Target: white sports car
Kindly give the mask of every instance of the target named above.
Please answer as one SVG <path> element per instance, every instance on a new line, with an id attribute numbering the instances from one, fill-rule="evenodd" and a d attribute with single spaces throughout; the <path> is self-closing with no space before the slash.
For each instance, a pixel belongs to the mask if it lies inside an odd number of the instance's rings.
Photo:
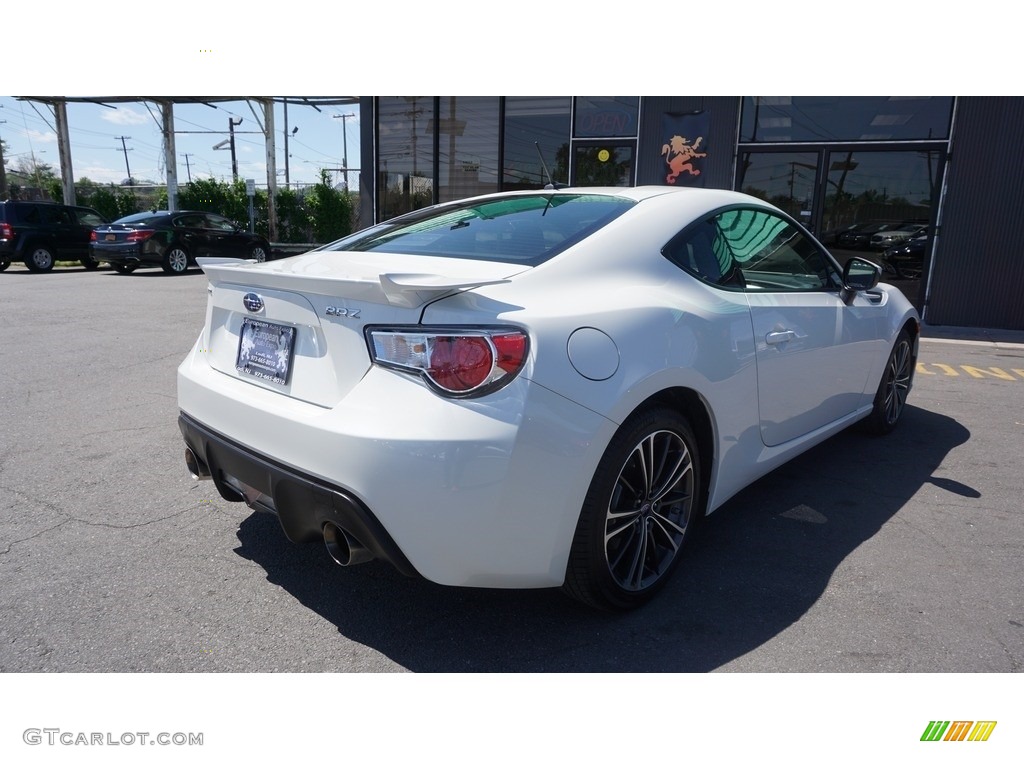
<path id="1" fill-rule="evenodd" d="M 289 540 L 321 540 L 342 566 L 382 558 L 402 572 L 446 585 L 509 588 L 563 587 L 568 594 L 595 607 L 620 610 L 642 604 L 664 585 L 698 521 L 758 477 L 857 421 L 882 434 L 896 426 L 912 383 L 919 336 L 919 315 L 899 290 L 879 282 L 880 269 L 857 257 L 843 267 L 797 222 L 764 201 L 731 191 L 644 187 L 555 189 L 489 195 L 415 211 L 306 254 L 268 263 L 205 259 L 209 296 L 205 327 L 178 372 L 178 391 L 187 467 L 196 478 L 211 478 L 223 498 L 276 514 Z"/>

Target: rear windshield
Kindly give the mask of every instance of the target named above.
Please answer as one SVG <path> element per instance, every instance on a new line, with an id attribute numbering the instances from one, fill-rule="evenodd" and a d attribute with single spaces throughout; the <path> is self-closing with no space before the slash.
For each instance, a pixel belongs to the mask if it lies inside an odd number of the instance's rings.
<path id="1" fill-rule="evenodd" d="M 635 204 L 632 200 L 608 195 L 586 194 L 561 194 L 549 192 L 525 196 L 514 196 L 446 205 L 418 211 L 360 232 L 327 246 L 323 250 L 344 250 L 366 252 L 399 253 L 522 263 L 536 265 L 586 237 L 616 218 Z"/>
<path id="2" fill-rule="evenodd" d="M 140 224 L 144 225 L 156 220 L 166 217 L 167 212 L 142 212 L 123 217 L 113 222 L 116 224 Z"/>

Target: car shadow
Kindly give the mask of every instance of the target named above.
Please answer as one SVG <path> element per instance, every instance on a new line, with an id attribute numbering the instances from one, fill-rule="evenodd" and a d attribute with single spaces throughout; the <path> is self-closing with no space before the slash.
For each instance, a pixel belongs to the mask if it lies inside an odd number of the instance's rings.
<path id="1" fill-rule="evenodd" d="M 557 590 L 493 590 L 440 587 L 424 580 L 405 578 L 380 561 L 346 569 L 333 564 L 322 545 L 294 545 L 286 541 L 274 516 L 256 512 L 239 525 L 237 554 L 265 568 L 268 580 L 290 592 L 298 601 L 338 627 L 344 637 L 374 649 L 413 672 L 698 672 L 713 670 L 755 649 L 800 619 L 822 595 L 835 570 L 850 553 L 875 534 L 927 483 L 975 498 L 978 492 L 962 483 L 932 476 L 947 454 L 970 437 L 968 429 L 946 416 L 908 405 L 899 428 L 886 438 L 871 438 L 854 426 L 757 481 L 707 518 L 669 584 L 657 598 L 639 610 L 624 614 L 595 613 L 569 600 Z"/>
<path id="2" fill-rule="evenodd" d="M 141 267 L 127 274 L 121 274 L 111 269 L 108 274 L 117 278 L 154 277 L 165 277 L 170 278 L 196 274 L 202 274 L 201 268 L 189 266 L 184 272 L 177 274 L 170 274 L 166 272 L 158 266 Z"/>

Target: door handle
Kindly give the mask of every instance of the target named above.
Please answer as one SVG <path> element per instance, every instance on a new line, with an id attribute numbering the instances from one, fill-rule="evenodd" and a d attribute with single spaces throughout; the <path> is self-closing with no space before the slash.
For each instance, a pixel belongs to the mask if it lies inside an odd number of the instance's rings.
<path id="1" fill-rule="evenodd" d="M 781 331 L 774 331 L 767 333 L 765 340 L 767 344 L 772 345 L 781 344 L 792 340 L 796 338 L 796 333 L 792 330 L 783 330 Z"/>

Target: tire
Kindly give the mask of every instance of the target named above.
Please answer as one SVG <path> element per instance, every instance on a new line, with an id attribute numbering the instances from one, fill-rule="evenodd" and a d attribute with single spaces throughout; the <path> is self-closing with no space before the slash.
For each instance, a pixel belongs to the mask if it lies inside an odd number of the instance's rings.
<path id="1" fill-rule="evenodd" d="M 115 272 L 121 275 L 128 275 L 132 273 L 135 269 L 135 265 L 112 263 L 111 265 Z"/>
<path id="2" fill-rule="evenodd" d="M 678 412 L 664 407 L 654 407 L 632 415 L 615 434 L 599 464 L 584 501 L 571 548 L 563 590 L 568 596 L 601 610 L 627 610 L 644 604 L 662 588 L 680 560 L 681 549 L 692 533 L 701 511 L 701 477 L 696 437 L 688 423 Z"/>
<path id="3" fill-rule="evenodd" d="M 260 263 L 267 261 L 269 257 L 269 249 L 262 244 L 254 244 L 250 250 L 248 258 L 252 259 Z"/>
<path id="4" fill-rule="evenodd" d="M 30 271 L 37 272 L 48 272 L 52 270 L 55 263 L 55 255 L 53 249 L 48 246 L 42 245 L 33 245 L 28 249 L 24 262 L 26 266 Z"/>
<path id="5" fill-rule="evenodd" d="M 162 265 L 163 270 L 170 274 L 183 274 L 187 271 L 189 264 L 189 257 L 187 252 L 181 245 L 173 244 L 167 250 L 164 255 Z"/>
<path id="6" fill-rule="evenodd" d="M 913 353 L 913 345 L 910 333 L 905 329 L 900 332 L 888 358 L 875 396 L 873 410 L 865 420 L 865 426 L 870 433 L 877 435 L 887 435 L 895 429 L 904 410 L 906 399 L 912 385 L 916 362 Z"/>
<path id="7" fill-rule="evenodd" d="M 4 271 L 10 266 L 11 262 L 10 258 L 5 256 L 0 258 L 0 272 Z"/>

